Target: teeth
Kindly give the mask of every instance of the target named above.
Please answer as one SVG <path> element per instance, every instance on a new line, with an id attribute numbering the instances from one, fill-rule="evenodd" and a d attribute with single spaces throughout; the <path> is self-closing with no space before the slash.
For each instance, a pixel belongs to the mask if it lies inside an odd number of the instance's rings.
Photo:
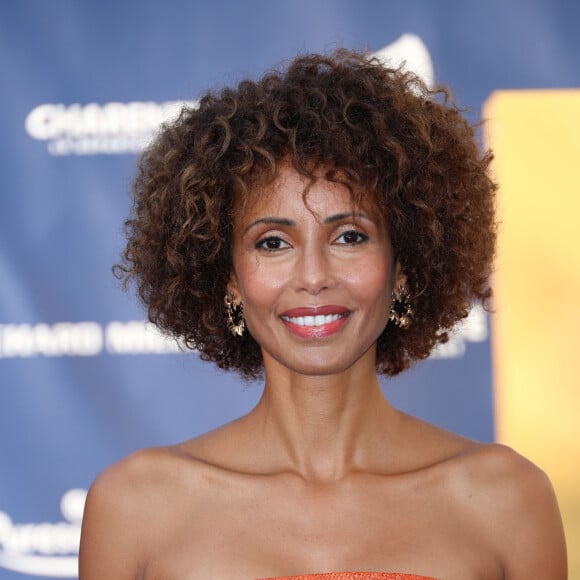
<path id="1" fill-rule="evenodd" d="M 331 315 L 318 315 L 314 316 L 294 317 L 283 317 L 283 319 L 297 325 L 302 326 L 321 326 L 335 321 L 345 316 L 342 314 L 333 314 Z"/>

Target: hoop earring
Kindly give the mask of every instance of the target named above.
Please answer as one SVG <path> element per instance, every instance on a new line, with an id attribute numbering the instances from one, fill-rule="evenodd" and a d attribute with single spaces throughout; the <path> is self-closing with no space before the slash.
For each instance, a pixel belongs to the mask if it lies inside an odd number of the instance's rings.
<path id="1" fill-rule="evenodd" d="M 243 304 L 236 305 L 233 300 L 231 294 L 226 294 L 224 298 L 224 303 L 226 308 L 227 320 L 226 325 L 233 336 L 242 336 L 245 329 L 245 324 Z"/>
<path id="2" fill-rule="evenodd" d="M 412 321 L 413 313 L 409 291 L 404 285 L 399 285 L 399 297 L 392 291 L 392 296 L 393 302 L 392 302 L 389 314 L 389 320 L 399 327 L 405 329 L 409 327 Z"/>

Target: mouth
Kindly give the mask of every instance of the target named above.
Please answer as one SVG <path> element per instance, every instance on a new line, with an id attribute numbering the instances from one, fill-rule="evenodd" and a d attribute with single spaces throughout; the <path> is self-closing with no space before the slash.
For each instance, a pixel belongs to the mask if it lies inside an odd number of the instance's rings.
<path id="1" fill-rule="evenodd" d="M 281 318 L 285 321 L 303 327 L 310 327 L 321 326 L 332 323 L 348 316 L 348 312 L 338 314 L 320 315 L 312 315 L 293 317 L 283 315 Z"/>
<path id="2" fill-rule="evenodd" d="M 338 306 L 329 305 L 315 308 L 296 308 L 282 313 L 280 317 L 290 331 L 298 336 L 308 338 L 319 338 L 331 335 L 339 331 L 344 325 L 351 312 L 345 308 Z"/>

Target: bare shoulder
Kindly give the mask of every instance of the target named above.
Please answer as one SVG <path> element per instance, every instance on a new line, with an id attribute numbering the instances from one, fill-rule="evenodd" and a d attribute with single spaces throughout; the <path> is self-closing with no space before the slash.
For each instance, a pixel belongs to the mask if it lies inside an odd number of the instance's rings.
<path id="1" fill-rule="evenodd" d="M 159 541 L 172 525 L 172 519 L 178 512 L 183 499 L 188 492 L 184 485 L 195 486 L 198 466 L 194 459 L 183 454 L 178 447 L 143 449 L 105 469 L 97 478 L 89 490 L 83 519 L 80 554 L 80 580 L 89 580 L 106 577 L 123 579 L 141 578 L 149 553 L 159 545 Z M 183 477 L 184 470 L 188 471 L 189 477 Z"/>
<path id="2" fill-rule="evenodd" d="M 505 510 L 518 510 L 532 501 L 543 499 L 547 501 L 553 500 L 555 496 L 549 478 L 542 470 L 530 461 L 507 446 L 499 444 L 485 444 L 473 442 L 473 444 L 466 446 L 464 452 L 457 455 L 453 468 L 456 485 L 471 496 L 482 500 L 491 499 L 498 505 L 498 501 Z"/>
<path id="3" fill-rule="evenodd" d="M 452 521 L 463 530 L 479 540 L 481 549 L 488 549 L 500 564 L 506 580 L 521 580 L 532 578 L 539 580 L 565 580 L 567 576 L 566 550 L 562 522 L 553 487 L 547 475 L 533 463 L 505 445 L 482 443 L 465 438 L 413 417 L 405 416 L 405 440 L 408 446 L 406 456 L 413 457 L 426 479 L 434 483 L 433 491 L 453 516 Z"/>
<path id="4" fill-rule="evenodd" d="M 103 499 L 109 496 L 131 498 L 135 501 L 152 486 L 167 477 L 169 464 L 173 461 L 171 448 L 151 448 L 138 451 L 106 468 L 96 479 L 89 491 L 89 498 L 96 497 Z"/>
<path id="5" fill-rule="evenodd" d="M 196 461 L 195 457 L 183 451 L 180 445 L 145 449 L 136 452 L 108 467 L 99 475 L 91 487 L 87 497 L 88 509 L 95 503 L 102 509 L 111 508 L 112 512 L 120 517 L 135 519 L 149 516 L 151 511 L 159 511 L 165 503 L 175 503 L 175 499 L 200 482 L 196 475 L 202 476 L 203 462 Z M 187 472 L 187 478 L 182 476 Z"/>
<path id="6" fill-rule="evenodd" d="M 496 444 L 478 444 L 469 448 L 453 462 L 451 481 L 455 495 L 468 520 L 479 526 L 481 535 L 498 553 L 508 580 L 518 580 L 533 577 L 537 579 L 563 580 L 567 577 L 565 542 L 561 518 L 555 494 L 550 480 L 542 470 L 507 446 Z"/>

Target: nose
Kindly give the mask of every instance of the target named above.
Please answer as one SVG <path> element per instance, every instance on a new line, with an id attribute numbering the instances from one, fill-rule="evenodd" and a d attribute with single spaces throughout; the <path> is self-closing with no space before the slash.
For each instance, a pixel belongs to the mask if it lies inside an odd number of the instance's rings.
<path id="1" fill-rule="evenodd" d="M 317 295 L 322 291 L 332 287 L 335 283 L 335 279 L 332 266 L 332 261 L 325 248 L 314 245 L 304 247 L 296 264 L 295 277 L 298 289 L 306 291 L 310 294 Z"/>

